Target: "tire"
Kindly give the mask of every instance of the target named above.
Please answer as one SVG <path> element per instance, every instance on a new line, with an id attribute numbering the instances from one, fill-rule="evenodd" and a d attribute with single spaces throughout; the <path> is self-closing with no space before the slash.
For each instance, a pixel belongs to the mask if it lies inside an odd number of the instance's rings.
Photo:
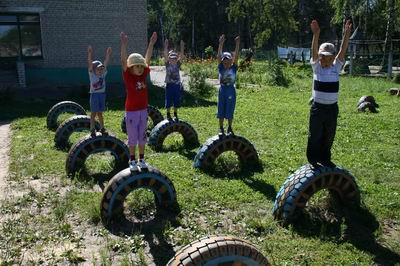
<path id="1" fill-rule="evenodd" d="M 122 217 L 119 215 L 123 215 L 123 204 L 125 199 L 129 193 L 136 189 L 143 188 L 151 190 L 155 195 L 157 207 L 162 208 L 167 208 L 173 206 L 176 202 L 176 191 L 170 179 L 158 170 L 149 166 L 148 170 L 144 171 L 137 171 L 131 172 L 129 168 L 124 169 L 113 177 L 109 182 L 104 191 L 103 197 L 100 204 L 101 216 L 103 223 L 107 225 L 115 218 Z"/>
<path id="2" fill-rule="evenodd" d="M 379 104 L 377 104 L 375 98 L 372 96 L 362 96 L 359 100 L 357 106 L 358 107 L 365 102 L 367 102 L 371 103 L 374 107 L 379 108 Z"/>
<path id="3" fill-rule="evenodd" d="M 106 151 L 110 151 L 116 160 L 115 171 L 119 171 L 123 169 L 128 166 L 129 156 L 129 151 L 127 145 L 120 140 L 114 136 L 108 135 L 101 135 L 100 133 L 96 133 L 97 135 L 96 137 L 92 137 L 89 135 L 80 139 L 77 143 L 73 145 L 69 151 L 66 162 L 66 170 L 67 176 L 72 177 L 76 174 L 81 171 L 87 158 L 92 154 Z"/>
<path id="4" fill-rule="evenodd" d="M 56 131 L 54 140 L 55 142 L 55 146 L 58 148 L 64 148 L 68 147 L 69 141 L 70 136 L 75 132 L 88 131 L 90 131 L 90 117 L 85 115 L 77 115 L 79 116 L 74 116 L 66 120 L 58 127 Z M 100 125 L 96 120 L 95 126 L 96 130 L 100 130 Z"/>
<path id="5" fill-rule="evenodd" d="M 400 88 L 390 88 L 388 91 L 390 95 L 397 95 L 398 92 L 399 94 Z"/>
<path id="6" fill-rule="evenodd" d="M 357 107 L 358 112 L 364 112 L 368 109 L 370 112 L 374 113 L 378 113 L 377 109 L 375 107 L 372 103 L 368 102 L 362 102 L 358 107 L 358 109 Z"/>
<path id="7" fill-rule="evenodd" d="M 267 259 L 254 245 L 247 241 L 235 237 L 227 236 L 208 236 L 193 242 L 179 250 L 174 257 L 167 264 L 167 266 L 194 266 L 201 265 L 210 266 L 225 265 L 223 266 L 234 265 L 261 266 L 270 265 Z"/>
<path id="8" fill-rule="evenodd" d="M 153 123 L 153 127 L 159 123 L 164 119 L 163 116 L 160 111 L 155 107 L 150 105 L 149 104 L 147 109 L 148 111 L 148 115 L 152 121 Z M 121 121 L 121 129 L 123 133 L 127 133 L 126 127 L 125 114 Z M 148 132 L 153 128 L 148 127 Z"/>
<path id="9" fill-rule="evenodd" d="M 299 213 L 306 205 L 309 199 L 317 192 L 323 189 L 327 189 L 331 192 L 335 192 L 339 197 L 342 202 L 359 204 L 360 200 L 360 192 L 354 176 L 345 169 L 338 167 L 321 167 L 314 170 L 311 165 L 308 164 L 301 167 L 294 173 L 288 177 L 277 194 L 273 210 L 274 219 L 280 220 L 283 224 L 287 224 L 296 218 Z"/>
<path id="10" fill-rule="evenodd" d="M 165 119 L 154 127 L 150 134 L 149 141 L 149 146 L 155 150 L 158 151 L 162 150 L 163 143 L 167 136 L 172 133 L 177 132 L 181 134 L 184 140 L 184 143 L 187 148 L 193 148 L 198 146 L 199 142 L 197 133 L 193 127 L 188 123 L 184 121 L 175 119 Z"/>
<path id="11" fill-rule="evenodd" d="M 52 107 L 49 111 L 47 115 L 47 128 L 51 130 L 56 130 L 58 126 L 57 120 L 60 114 L 65 113 L 72 113 L 76 115 L 86 115 L 86 112 L 84 108 L 80 105 L 74 102 L 70 101 L 64 101 L 58 103 Z"/>
<path id="12" fill-rule="evenodd" d="M 238 155 L 240 163 L 243 165 L 259 165 L 259 159 L 258 154 L 252 143 L 243 137 L 236 135 L 228 134 L 230 135 L 215 136 L 208 139 L 198 151 L 194 159 L 194 167 L 199 168 L 205 170 L 209 169 L 214 163 L 218 156 L 224 152 L 229 151 L 234 151 Z"/>

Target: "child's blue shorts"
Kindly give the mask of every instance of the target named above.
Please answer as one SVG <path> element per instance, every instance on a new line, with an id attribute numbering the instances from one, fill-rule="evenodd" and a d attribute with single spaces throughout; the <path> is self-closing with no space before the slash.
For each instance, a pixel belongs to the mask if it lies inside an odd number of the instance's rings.
<path id="1" fill-rule="evenodd" d="M 91 93 L 90 96 L 90 108 L 91 112 L 103 112 L 105 111 L 105 107 L 106 93 Z"/>
<path id="2" fill-rule="evenodd" d="M 172 106 L 176 107 L 174 108 L 178 108 L 180 107 L 181 93 L 181 84 L 167 83 L 166 87 L 165 100 L 165 106 L 166 108 L 170 108 Z"/>
<path id="3" fill-rule="evenodd" d="M 223 86 L 225 87 L 220 87 L 218 97 L 218 107 L 217 118 L 233 119 L 236 101 L 236 91 L 234 86 Z"/>

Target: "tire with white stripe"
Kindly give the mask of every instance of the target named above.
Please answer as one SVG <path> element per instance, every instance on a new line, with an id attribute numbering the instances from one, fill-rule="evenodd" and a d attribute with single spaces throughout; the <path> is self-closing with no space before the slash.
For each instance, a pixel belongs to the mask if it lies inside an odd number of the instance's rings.
<path id="1" fill-rule="evenodd" d="M 150 134 L 149 141 L 148 143 L 150 147 L 157 151 L 162 150 L 163 143 L 167 136 L 175 132 L 179 133 L 183 136 L 184 143 L 187 148 L 191 148 L 195 147 L 199 145 L 198 137 L 197 133 L 193 127 L 188 123 L 182 120 L 174 119 L 165 119 L 156 125 L 153 129 Z"/>
<path id="2" fill-rule="evenodd" d="M 103 223 L 107 225 L 115 219 L 117 219 L 123 215 L 124 202 L 129 193 L 137 189 L 143 188 L 152 191 L 155 196 L 157 208 L 168 208 L 173 206 L 176 202 L 176 191 L 170 179 L 154 167 L 149 166 L 148 170 L 135 171 L 131 171 L 128 167 L 117 174 L 111 179 L 106 187 L 100 204 L 101 216 Z"/>
<path id="3" fill-rule="evenodd" d="M 62 123 L 60 125 L 57 129 L 55 133 L 55 139 L 54 137 L 55 145 L 55 146 L 59 148 L 63 148 L 68 147 L 69 141 L 70 136 L 75 132 L 90 131 L 90 117 L 85 115 L 78 115 L 70 118 L 66 120 Z M 100 124 L 96 120 L 95 125 L 95 129 L 98 130 L 100 129 Z"/>
<path id="4" fill-rule="evenodd" d="M 160 122 L 164 119 L 162 114 L 161 113 L 158 108 L 154 107 L 155 106 L 148 105 L 147 111 L 148 109 L 148 115 L 152 121 L 153 123 L 153 127 L 154 127 Z M 125 114 L 121 121 L 121 128 L 122 132 L 127 133 L 126 127 Z M 148 132 L 151 132 L 149 131 L 153 128 L 148 128 Z"/>
<path id="5" fill-rule="evenodd" d="M 194 159 L 194 167 L 199 168 L 205 170 L 209 169 L 214 163 L 218 156 L 224 152 L 229 151 L 234 151 L 238 155 L 240 163 L 244 165 L 259 165 L 259 157 L 257 152 L 253 144 L 245 138 L 241 136 L 229 134 L 227 135 L 217 135 L 208 139 L 198 151 Z"/>
<path id="6" fill-rule="evenodd" d="M 67 176 L 71 177 L 82 170 L 85 162 L 88 157 L 92 154 L 109 151 L 114 157 L 116 162 L 114 171 L 119 171 L 123 169 L 128 166 L 129 158 L 129 150 L 127 145 L 123 142 L 114 136 L 110 135 L 103 135 L 99 133 L 96 133 L 96 137 L 92 137 L 89 135 L 82 138 L 77 143 L 73 145 L 69 151 L 66 162 L 66 170 Z"/>
<path id="7" fill-rule="evenodd" d="M 86 115 L 86 111 L 85 110 L 82 106 L 77 103 L 70 101 L 64 101 L 58 103 L 52 107 L 49 111 L 47 115 L 47 128 L 51 130 L 56 130 L 58 126 L 57 120 L 59 116 L 63 113 L 71 113 L 77 115 Z"/>
<path id="8" fill-rule="evenodd" d="M 273 210 L 273 214 L 276 219 L 281 221 L 284 225 L 289 223 L 296 218 L 301 210 L 306 207 L 308 201 L 315 193 L 323 189 L 327 189 L 331 192 L 335 192 L 339 196 L 340 200 L 346 203 L 352 203 L 359 204 L 360 200 L 360 192 L 355 178 L 351 173 L 344 169 L 339 167 L 320 167 L 315 169 L 310 165 L 308 164 L 301 167 L 295 172 L 287 178 L 277 194 Z"/>
<path id="9" fill-rule="evenodd" d="M 236 237 L 228 236 L 207 236 L 191 243 L 180 250 L 176 254 L 167 264 L 167 266 L 195 266 L 199 265 L 210 266 L 216 266 L 220 265 L 227 266 L 243 265 L 250 266 L 265 266 L 270 265 L 267 259 L 254 245 L 247 241 Z"/>

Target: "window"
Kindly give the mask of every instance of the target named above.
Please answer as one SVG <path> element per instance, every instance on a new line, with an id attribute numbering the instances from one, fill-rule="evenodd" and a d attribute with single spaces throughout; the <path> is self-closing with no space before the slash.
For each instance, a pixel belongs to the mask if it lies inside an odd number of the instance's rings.
<path id="1" fill-rule="evenodd" d="M 41 58 L 42 56 L 41 34 L 40 25 L 40 18 L 38 14 L 8 14 L 0 13 L 0 58 L 11 58 L 15 57 L 28 58 Z"/>

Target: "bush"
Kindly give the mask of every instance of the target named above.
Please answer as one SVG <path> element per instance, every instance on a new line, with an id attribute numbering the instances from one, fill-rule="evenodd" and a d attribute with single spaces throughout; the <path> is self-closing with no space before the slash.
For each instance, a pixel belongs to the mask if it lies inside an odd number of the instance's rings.
<path id="1" fill-rule="evenodd" d="M 400 74 L 398 73 L 394 75 L 393 82 L 394 82 L 398 84 L 400 84 Z"/>
<path id="2" fill-rule="evenodd" d="M 269 82 L 267 82 L 271 85 L 286 87 L 290 84 L 290 80 L 289 79 L 285 74 L 283 70 L 283 64 L 277 60 L 278 61 L 274 61 L 272 65 L 271 65 Z"/>
<path id="3" fill-rule="evenodd" d="M 197 64 L 194 64 L 189 66 L 189 75 L 190 77 L 188 85 L 189 85 L 189 90 L 194 96 L 202 98 L 208 98 L 213 94 L 214 88 L 212 85 L 206 83 L 206 79 L 208 75 L 208 72 L 201 65 Z"/>
<path id="4" fill-rule="evenodd" d="M 204 51 L 206 58 L 211 58 L 213 56 L 214 52 L 213 47 L 211 46 L 207 46 L 209 47 L 206 47 Z"/>

